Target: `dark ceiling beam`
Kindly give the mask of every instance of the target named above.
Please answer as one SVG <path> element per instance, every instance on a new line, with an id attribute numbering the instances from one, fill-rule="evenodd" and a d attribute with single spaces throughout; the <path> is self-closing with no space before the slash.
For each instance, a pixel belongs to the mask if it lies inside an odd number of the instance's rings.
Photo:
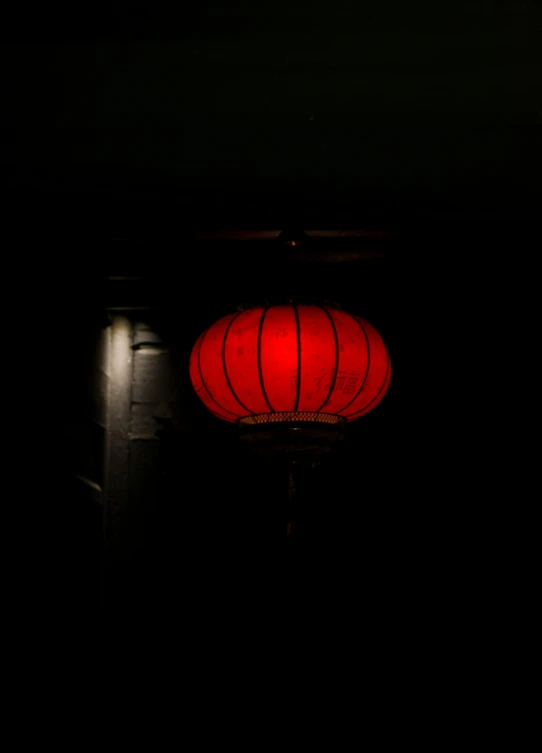
<path id="1" fill-rule="evenodd" d="M 304 229 L 304 233 L 311 239 L 319 240 L 328 239 L 332 242 L 338 242 L 344 239 L 383 240 L 393 240 L 398 238 L 398 232 L 390 230 L 348 229 L 336 230 Z M 249 230 L 245 229 L 231 230 L 200 231 L 192 234 L 192 240 L 197 241 L 222 241 L 233 240 L 238 241 L 269 240 L 278 239 L 283 229 L 267 230 Z"/>

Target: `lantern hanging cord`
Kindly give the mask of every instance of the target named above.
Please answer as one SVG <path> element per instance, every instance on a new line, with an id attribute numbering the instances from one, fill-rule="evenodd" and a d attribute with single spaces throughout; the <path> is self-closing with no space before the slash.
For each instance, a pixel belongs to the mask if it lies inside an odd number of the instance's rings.
<path id="1" fill-rule="evenodd" d="M 291 539 L 295 531 L 295 512 L 296 490 L 294 472 L 294 462 L 290 462 L 289 466 L 288 487 L 288 494 L 287 537 Z"/>
<path id="2" fill-rule="evenodd" d="M 289 474 L 289 501 L 291 502 L 295 501 L 296 491 L 294 477 L 293 469 L 291 467 Z"/>

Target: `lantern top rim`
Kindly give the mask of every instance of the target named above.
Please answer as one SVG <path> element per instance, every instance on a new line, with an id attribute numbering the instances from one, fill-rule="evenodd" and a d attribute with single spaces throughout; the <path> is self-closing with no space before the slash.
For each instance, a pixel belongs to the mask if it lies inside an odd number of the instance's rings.
<path id="1" fill-rule="evenodd" d="M 270 297 L 261 299 L 254 301 L 245 301 L 239 304 L 237 308 L 239 312 L 255 308 L 266 308 L 274 306 L 289 305 L 325 306 L 332 309 L 343 310 L 342 305 L 336 301 L 324 300 L 317 298 L 302 296 L 286 296 L 280 297 Z"/>

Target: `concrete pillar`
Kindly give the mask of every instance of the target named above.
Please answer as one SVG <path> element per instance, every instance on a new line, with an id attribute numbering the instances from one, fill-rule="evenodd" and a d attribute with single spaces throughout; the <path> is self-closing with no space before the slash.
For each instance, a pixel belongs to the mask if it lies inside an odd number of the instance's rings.
<path id="1" fill-rule="evenodd" d="M 106 607 L 113 606 L 119 599 L 120 586 L 125 579 L 130 559 L 130 548 L 128 520 L 129 516 L 129 469 L 130 465 L 129 436 L 133 366 L 132 335 L 132 323 L 128 317 L 114 315 L 110 329 L 107 367 L 109 378 L 107 413 L 105 473 L 104 535 L 102 577 L 103 602 Z"/>
<path id="2" fill-rule="evenodd" d="M 106 459 L 106 501 L 104 518 L 103 603 L 108 610 L 136 612 L 146 607 L 148 588 L 152 588 L 153 564 L 149 559 L 152 548 L 150 540 L 153 534 L 159 488 L 159 440 L 157 434 L 160 424 L 157 418 L 168 402 L 168 386 L 170 382 L 169 353 L 150 326 L 131 317 L 115 315 L 112 321 L 109 354 L 109 380 Z"/>

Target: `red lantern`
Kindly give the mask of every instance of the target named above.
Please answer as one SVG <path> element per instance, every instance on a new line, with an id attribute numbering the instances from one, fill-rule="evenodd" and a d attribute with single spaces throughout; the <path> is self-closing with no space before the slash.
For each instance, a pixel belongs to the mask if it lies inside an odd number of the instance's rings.
<path id="1" fill-rule="evenodd" d="M 202 333 L 194 345 L 190 359 L 190 376 L 197 395 L 214 415 L 228 422 L 239 422 L 241 426 L 284 423 L 340 424 L 360 418 L 378 405 L 389 387 L 391 376 L 390 358 L 380 334 L 364 319 L 347 313 L 335 305 L 300 304 L 292 302 L 285 305 L 269 305 L 246 308 L 225 316 Z"/>

